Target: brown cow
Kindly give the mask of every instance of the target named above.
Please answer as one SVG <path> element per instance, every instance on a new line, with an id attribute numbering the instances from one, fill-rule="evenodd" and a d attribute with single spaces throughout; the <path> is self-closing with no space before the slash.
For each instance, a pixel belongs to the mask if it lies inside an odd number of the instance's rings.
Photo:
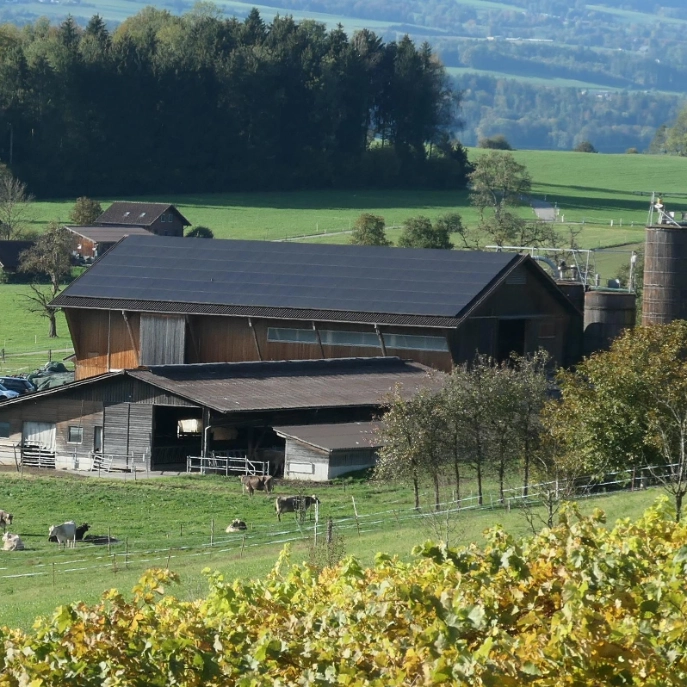
<path id="1" fill-rule="evenodd" d="M 273 485 L 273 477 L 270 475 L 242 475 L 240 478 L 244 491 L 248 491 L 249 495 L 253 497 L 254 491 L 264 491 L 268 494 L 272 493 Z"/>

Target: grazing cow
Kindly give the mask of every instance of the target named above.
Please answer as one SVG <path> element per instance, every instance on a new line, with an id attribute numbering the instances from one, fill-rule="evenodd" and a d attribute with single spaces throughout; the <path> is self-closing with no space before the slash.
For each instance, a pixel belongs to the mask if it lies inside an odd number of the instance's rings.
<path id="1" fill-rule="evenodd" d="M 247 530 L 247 526 L 245 522 L 239 519 L 234 519 L 230 525 L 226 528 L 226 532 L 229 533 Z"/>
<path id="2" fill-rule="evenodd" d="M 3 544 L 3 551 L 23 551 L 25 548 L 24 544 L 19 535 L 8 533 L 10 532 L 5 532 L 2 538 L 4 543 Z"/>
<path id="3" fill-rule="evenodd" d="M 305 513 L 309 507 L 315 504 L 320 504 L 320 500 L 315 496 L 303 496 L 277 497 L 275 501 L 275 507 L 279 522 L 281 519 L 281 514 L 289 512 L 299 513 L 297 512 Z"/>
<path id="4" fill-rule="evenodd" d="M 0 510 L 0 523 L 3 527 L 3 531 L 6 532 L 7 525 L 11 525 L 13 521 L 13 515 L 3 510 Z"/>
<path id="5" fill-rule="evenodd" d="M 90 525 L 88 523 L 84 523 L 77 527 L 76 528 L 75 533 L 75 537 L 76 541 L 82 541 L 86 532 L 90 529 Z M 49 542 L 55 543 L 58 541 L 56 535 L 51 535 L 48 539 Z"/>
<path id="6" fill-rule="evenodd" d="M 49 538 L 54 537 L 58 544 L 75 547 L 76 535 L 76 525 L 72 520 L 59 525 L 51 526 L 49 530 Z"/>
<path id="7" fill-rule="evenodd" d="M 253 496 L 254 491 L 264 491 L 268 494 L 272 493 L 273 485 L 273 477 L 270 475 L 242 475 L 240 478 L 244 491 L 248 491 L 250 496 Z"/>

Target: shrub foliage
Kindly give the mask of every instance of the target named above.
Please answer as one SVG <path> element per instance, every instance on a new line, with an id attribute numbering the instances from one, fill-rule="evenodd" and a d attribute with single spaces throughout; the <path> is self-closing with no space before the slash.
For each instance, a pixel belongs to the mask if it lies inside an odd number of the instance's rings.
<path id="1" fill-rule="evenodd" d="M 320 572 L 306 565 L 289 565 L 286 550 L 272 573 L 263 580 L 226 582 L 218 573 L 211 574 L 208 598 L 186 603 L 165 594 L 165 585 L 176 580 L 172 572 L 151 569 L 135 589 L 131 602 L 113 589 L 93 608 L 79 603 L 58 608 L 51 618 L 38 621 L 30 634 L 4 628 L 0 635 L 0 686 L 27 685 L 281 685 L 404 685 L 467 684 L 474 686 L 632 685 L 659 686 L 684 685 L 687 678 L 687 598 L 683 592 L 687 561 L 687 526 L 672 521 L 665 499 L 636 522 L 620 521 L 608 531 L 601 510 L 586 518 L 572 505 L 563 511 L 558 525 L 520 543 L 498 527 L 486 532 L 486 546 L 452 550 L 429 543 L 416 549 L 417 559 L 408 564 L 379 554 L 374 566 L 366 570 L 353 557 Z"/>

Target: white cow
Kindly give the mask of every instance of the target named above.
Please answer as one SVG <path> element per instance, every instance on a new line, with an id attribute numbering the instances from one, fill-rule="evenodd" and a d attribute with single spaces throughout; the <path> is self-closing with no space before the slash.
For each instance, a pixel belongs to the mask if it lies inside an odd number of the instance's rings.
<path id="1" fill-rule="evenodd" d="M 18 535 L 5 532 L 2 538 L 4 543 L 3 548 L 4 551 L 21 551 L 25 549 L 24 543 Z"/>
<path id="2" fill-rule="evenodd" d="M 76 526 L 74 521 L 68 521 L 60 525 L 51 526 L 49 530 L 49 537 L 55 537 L 58 544 L 62 544 L 66 547 L 70 546 L 75 548 L 76 534 Z"/>

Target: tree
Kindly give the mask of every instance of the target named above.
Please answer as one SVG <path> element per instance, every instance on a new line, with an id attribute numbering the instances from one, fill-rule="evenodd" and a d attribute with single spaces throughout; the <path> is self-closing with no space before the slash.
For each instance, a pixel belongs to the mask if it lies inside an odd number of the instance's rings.
<path id="1" fill-rule="evenodd" d="M 403 230 L 398 242 L 398 246 L 406 248 L 421 248 L 452 249 L 453 245 L 450 239 L 450 230 L 455 224 L 455 216 L 460 220 L 460 215 L 453 215 L 453 220 L 450 219 L 440 222 L 439 221 L 433 225 L 429 218 L 422 216 L 415 217 L 407 219 L 403 222 Z M 460 226 L 462 229 L 462 222 Z"/>
<path id="2" fill-rule="evenodd" d="M 16 239 L 21 235 L 31 217 L 31 204 L 33 200 L 33 196 L 27 192 L 27 186 L 4 169 L 0 175 L 0 237 L 7 239 Z"/>
<path id="3" fill-rule="evenodd" d="M 598 152 L 591 142 L 584 140 L 577 144 L 574 149 L 575 152 L 590 153 L 596 153 Z"/>
<path id="4" fill-rule="evenodd" d="M 578 474 L 585 472 L 599 476 L 614 470 L 641 469 L 648 473 L 673 496 L 677 520 L 681 518 L 684 497 L 687 493 L 687 322 L 678 320 L 668 324 L 626 330 L 624 334 L 613 342 L 609 351 L 598 353 L 585 360 L 573 371 L 560 373 L 561 400 L 553 405 L 546 417 L 551 436 L 563 446 L 568 464 Z"/>
<path id="5" fill-rule="evenodd" d="M 515 214 L 512 209 L 521 205 L 528 197 L 531 190 L 531 178 L 525 166 L 518 163 L 510 152 L 490 151 L 480 157 L 475 164 L 475 170 L 470 174 L 471 186 L 471 203 L 478 208 L 480 215 L 480 229 L 494 240 L 497 245 L 530 245 L 551 240 L 551 228 L 541 225 L 533 225 Z"/>
<path id="6" fill-rule="evenodd" d="M 385 221 L 383 217 L 367 213 L 364 213 L 359 216 L 354 225 L 353 231 L 351 235 L 349 243 L 355 245 L 382 246 L 390 246 L 393 244 L 386 238 L 385 229 Z"/>
<path id="7" fill-rule="evenodd" d="M 83 196 L 76 199 L 76 201 L 70 212 L 69 217 L 71 223 L 78 226 L 88 226 L 94 224 L 97 219 L 103 212 L 101 205 L 98 201 Z"/>
<path id="8" fill-rule="evenodd" d="M 60 291 L 63 280 L 71 274 L 71 261 L 70 257 L 72 242 L 72 234 L 65 228 L 53 221 L 42 236 L 38 239 L 33 247 L 23 253 L 20 258 L 20 271 L 33 274 L 46 276 L 50 282 L 50 287 L 48 291 L 43 290 L 36 281 L 30 285 L 33 295 L 26 295 L 29 302 L 28 311 L 37 313 L 49 320 L 49 337 L 57 337 L 56 316 L 56 310 L 48 306 Z"/>
<path id="9" fill-rule="evenodd" d="M 514 150 L 504 135 L 500 134 L 492 137 L 479 138 L 478 145 L 479 148 L 499 150 L 509 151 Z"/>
<path id="10" fill-rule="evenodd" d="M 200 225 L 188 230 L 185 235 L 188 238 L 201 238 L 210 239 L 214 238 L 214 234 L 210 228 Z"/>

